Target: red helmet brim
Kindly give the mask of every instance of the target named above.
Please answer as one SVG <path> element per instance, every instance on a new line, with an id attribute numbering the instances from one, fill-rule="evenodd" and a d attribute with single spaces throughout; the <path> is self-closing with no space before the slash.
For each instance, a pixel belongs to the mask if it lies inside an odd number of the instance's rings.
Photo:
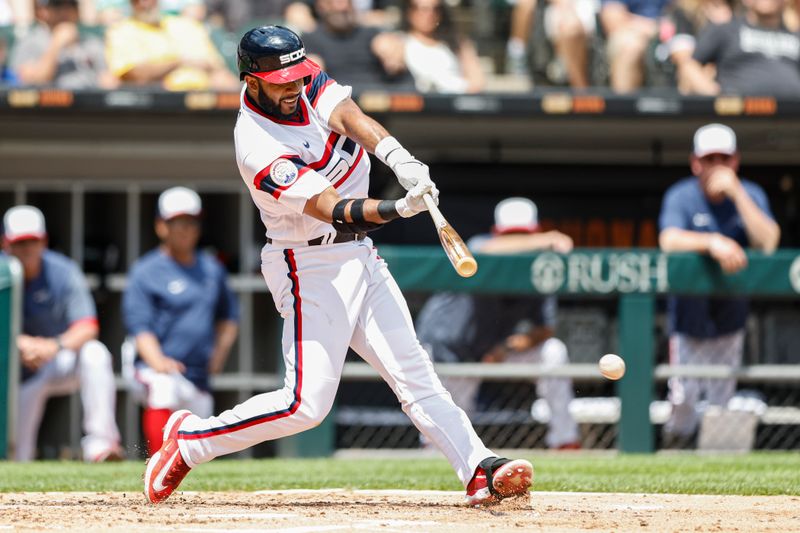
<path id="1" fill-rule="evenodd" d="M 299 63 L 277 70 L 265 72 L 249 72 L 248 74 L 273 84 L 282 84 L 292 82 L 310 76 L 312 77 L 320 72 L 321 68 L 307 57 L 305 60 Z"/>

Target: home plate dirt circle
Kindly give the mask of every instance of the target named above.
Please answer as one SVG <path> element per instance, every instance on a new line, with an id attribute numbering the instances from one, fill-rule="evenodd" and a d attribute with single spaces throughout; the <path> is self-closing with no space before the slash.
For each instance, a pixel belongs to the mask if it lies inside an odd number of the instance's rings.
<path id="1" fill-rule="evenodd" d="M 305 533 L 333 531 L 432 532 L 488 530 L 493 531 L 691 531 L 784 532 L 800 530 L 800 498 L 789 496 L 703 496 L 689 495 L 532 492 L 530 498 L 507 500 L 498 505 L 484 508 L 468 508 L 462 505 L 462 492 L 420 491 L 365 491 L 331 489 L 282 491 L 177 493 L 166 502 L 157 506 L 146 504 L 142 495 L 135 493 L 0 493 L 0 531 L 176 531 L 210 532 L 278 531 Z"/>

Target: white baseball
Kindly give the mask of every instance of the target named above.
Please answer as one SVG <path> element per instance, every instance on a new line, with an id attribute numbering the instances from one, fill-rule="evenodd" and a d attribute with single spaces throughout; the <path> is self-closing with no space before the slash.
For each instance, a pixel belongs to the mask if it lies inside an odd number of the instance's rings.
<path id="1" fill-rule="evenodd" d="M 606 354 L 600 358 L 598 365 L 601 373 L 603 376 L 610 380 L 617 380 L 623 377 L 625 373 L 626 367 L 624 360 L 619 356 L 615 354 Z"/>

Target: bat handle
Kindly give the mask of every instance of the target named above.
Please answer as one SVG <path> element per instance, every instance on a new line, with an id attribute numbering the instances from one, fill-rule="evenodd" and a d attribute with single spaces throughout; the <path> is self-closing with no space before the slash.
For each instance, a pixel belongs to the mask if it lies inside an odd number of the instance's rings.
<path id="1" fill-rule="evenodd" d="M 425 193 L 422 198 L 436 227 L 441 228 L 447 225 L 447 223 L 438 207 L 429 193 Z"/>
<path id="2" fill-rule="evenodd" d="M 433 211 L 438 209 L 433 199 L 429 193 L 425 193 L 423 196 L 423 200 L 426 206 L 430 212 L 434 212 Z"/>

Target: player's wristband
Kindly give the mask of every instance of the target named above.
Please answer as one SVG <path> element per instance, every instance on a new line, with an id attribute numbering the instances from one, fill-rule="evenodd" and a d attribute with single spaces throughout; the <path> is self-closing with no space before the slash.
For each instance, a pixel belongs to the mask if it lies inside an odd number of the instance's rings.
<path id="1" fill-rule="evenodd" d="M 405 198 L 402 198 L 394 202 L 394 206 L 397 212 L 401 217 L 405 218 L 409 218 L 413 216 L 419 212 L 410 208 Z"/>
<path id="2" fill-rule="evenodd" d="M 390 200 L 381 200 L 377 207 L 377 211 L 380 217 L 387 222 L 402 217 L 397 206 L 398 201 Z"/>
<path id="3" fill-rule="evenodd" d="M 392 168 L 399 162 L 413 160 L 413 156 L 404 148 L 402 146 L 396 138 L 390 136 L 383 139 L 376 145 L 375 154 L 381 162 Z"/>

